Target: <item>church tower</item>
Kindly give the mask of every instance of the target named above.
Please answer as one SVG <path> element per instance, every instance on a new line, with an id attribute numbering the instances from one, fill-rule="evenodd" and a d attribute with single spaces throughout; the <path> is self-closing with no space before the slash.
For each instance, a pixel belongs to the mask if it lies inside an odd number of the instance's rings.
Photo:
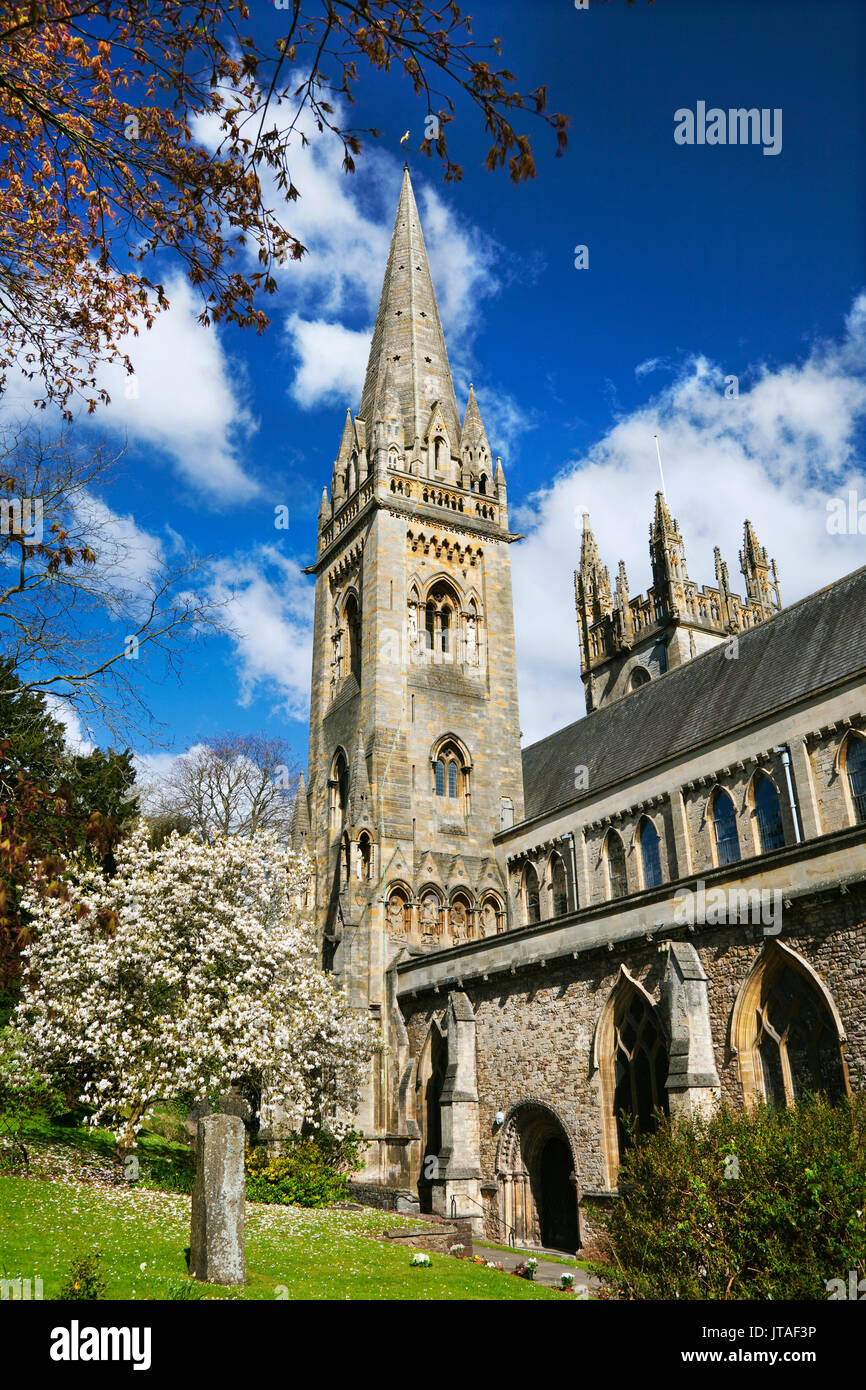
<path id="1" fill-rule="evenodd" d="M 688 577 L 684 543 L 677 520 L 671 516 L 664 493 L 657 492 L 649 540 L 653 584 L 646 594 L 630 599 L 625 566 L 620 560 L 613 596 L 607 568 L 602 564 L 587 512 L 584 516 L 580 563 L 574 575 L 582 676 L 588 713 L 627 694 L 722 641 L 736 639 L 738 634 L 774 616 L 782 607 L 776 564 L 759 544 L 751 521 L 745 521 L 741 568 L 746 584 L 745 599 L 731 592 L 727 565 L 715 547 L 715 586 L 700 587 Z"/>
<path id="2" fill-rule="evenodd" d="M 384 1039 L 357 1122 L 371 1142 L 366 1177 L 383 1182 L 406 1181 L 406 1147 L 413 1141 L 398 1107 L 400 1039 L 390 1035 L 392 1018 L 385 995 L 387 968 L 399 954 L 432 951 L 503 929 L 507 894 L 493 855 L 492 836 L 524 815 L 511 586 L 506 486 L 501 460 L 494 460 L 473 389 L 461 423 L 415 197 L 405 170 L 358 415 L 347 412 L 331 478 L 319 512 L 317 559 L 306 571 L 316 577 L 308 793 L 309 837 L 316 861 L 316 909 L 324 962 L 334 970 L 356 1007 L 380 1020 Z"/>

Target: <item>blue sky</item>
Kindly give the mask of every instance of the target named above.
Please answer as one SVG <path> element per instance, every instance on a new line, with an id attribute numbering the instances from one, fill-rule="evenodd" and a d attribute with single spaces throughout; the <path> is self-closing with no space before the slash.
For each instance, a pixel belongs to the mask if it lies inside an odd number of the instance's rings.
<path id="1" fill-rule="evenodd" d="M 363 78 L 355 121 L 384 131 L 348 179 L 340 171 L 341 150 L 321 139 L 299 155 L 292 177 L 303 195 L 286 220 L 310 248 L 303 264 L 283 267 L 266 337 L 197 327 L 195 296 L 162 265 L 173 307 L 133 350 L 140 397 L 126 401 L 121 380 L 109 384 L 115 400 L 90 428 L 127 441 L 126 467 L 105 500 L 148 552 L 183 543 L 216 558 L 205 579 L 215 594 L 230 597 L 237 636 L 212 641 L 186 662 L 182 685 L 162 682 L 145 693 L 164 729 L 154 768 L 205 736 L 231 729 L 282 734 L 305 762 L 312 584 L 300 572 L 314 555 L 318 498 L 330 475 L 347 404 L 356 411 L 406 148 L 422 217 L 461 408 L 473 380 L 492 445 L 506 469 L 512 522 L 528 538 L 512 550 L 523 731 L 532 740 L 583 713 L 571 575 L 580 545 L 576 518 L 588 506 L 606 563 L 625 558 L 633 595 L 649 585 L 647 531 L 657 479 L 653 433 L 661 438 L 669 503 L 682 524 L 692 578 L 712 583 L 712 546 L 720 543 L 734 579 L 746 515 L 778 562 L 786 603 L 866 562 L 866 537 L 829 535 L 826 500 L 854 488 L 866 499 L 862 431 L 866 416 L 866 6 L 834 0 L 813 3 L 680 0 L 574 8 L 568 0 L 473 5 L 475 37 L 498 35 L 522 88 L 547 83 L 551 107 L 571 117 L 569 152 L 558 160 L 545 127 L 533 130 L 539 177 L 519 187 L 482 167 L 487 143 L 474 112 L 460 103 L 449 142 L 466 171 L 462 184 L 441 185 L 436 166 L 415 154 L 423 134 L 423 111 L 401 79 Z M 674 111 L 697 103 L 782 109 L 782 150 L 768 157 L 759 146 L 681 146 L 674 142 Z M 276 29 L 280 16 L 257 3 L 256 23 Z M 274 530 L 274 507 L 290 507 L 289 531 Z M 574 269 L 577 244 L 589 248 L 589 269 Z M 725 377 L 739 377 L 739 397 L 725 398 Z"/>

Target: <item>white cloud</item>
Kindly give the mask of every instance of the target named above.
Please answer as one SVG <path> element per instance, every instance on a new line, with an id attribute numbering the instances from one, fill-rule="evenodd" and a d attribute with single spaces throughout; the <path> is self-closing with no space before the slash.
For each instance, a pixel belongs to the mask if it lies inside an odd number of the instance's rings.
<path id="1" fill-rule="evenodd" d="M 296 367 L 288 392 L 303 409 L 334 402 L 358 408 L 375 313 L 381 291 L 402 174 L 402 159 L 382 146 L 367 141 L 355 175 L 346 175 L 342 169 L 343 145 L 332 134 L 318 132 L 307 114 L 297 124 L 310 143 L 303 145 L 299 135 L 292 149 L 292 177 L 301 197 L 286 206 L 283 222 L 307 248 L 306 256 L 276 269 L 280 292 L 291 306 L 286 318 L 286 336 Z M 530 427 L 529 417 L 473 368 L 472 346 L 482 323 L 480 309 L 483 301 L 501 290 L 501 247 L 480 228 L 459 215 L 430 184 L 413 179 L 440 310 L 461 408 L 473 374 L 480 402 L 485 391 L 489 396 L 493 447 L 506 449 L 518 431 Z M 220 137 L 216 122 L 198 121 L 195 133 L 212 147 Z M 261 174 L 268 201 L 278 207 L 283 196 L 264 169 Z M 345 118 L 345 106 L 336 101 L 334 120 Z"/>
<path id="2" fill-rule="evenodd" d="M 82 424 L 118 433 L 133 443 L 152 446 L 172 461 L 179 475 L 199 494 L 219 505 L 253 497 L 261 491 L 257 482 L 245 473 L 240 460 L 240 445 L 255 430 L 255 423 L 239 396 L 244 374 L 240 365 L 226 356 L 217 328 L 205 328 L 197 322 L 200 307 L 188 282 L 181 276 L 166 277 L 165 288 L 170 307 L 157 314 L 150 330 L 141 325 L 138 337 L 131 333 L 118 341 L 118 348 L 129 356 L 135 371 L 131 377 L 119 363 L 100 365 L 96 384 L 108 392 L 111 402 L 88 414 L 78 399 L 70 404 Z M 36 413 L 33 401 L 45 391 L 38 382 L 29 382 L 22 373 L 11 373 L 3 394 L 7 417 L 44 424 L 45 417 Z M 60 428 L 60 410 L 49 406 L 48 418 Z"/>
<path id="3" fill-rule="evenodd" d="M 299 363 L 290 390 L 293 399 L 305 409 L 331 400 L 342 403 L 351 402 L 356 408 L 361 395 L 371 332 L 351 330 L 339 323 L 330 323 L 320 320 L 304 320 L 295 313 L 287 320 L 287 330 Z"/>
<path id="4" fill-rule="evenodd" d="M 197 320 L 200 307 L 187 280 L 173 276 L 164 285 L 171 306 L 156 317 L 152 328 L 122 342 L 136 370 L 132 378 L 116 365 L 102 370 L 100 382 L 111 395 L 111 403 L 88 419 L 99 425 L 124 430 L 134 442 L 150 444 L 170 457 L 181 476 L 198 491 L 218 502 L 249 499 L 259 491 L 257 484 L 244 472 L 238 457 L 238 443 L 253 430 L 253 421 L 238 395 L 238 365 L 228 361 L 217 330 L 201 326 Z"/>
<path id="5" fill-rule="evenodd" d="M 602 557 L 614 578 L 618 559 L 625 560 L 632 598 L 649 587 L 648 527 L 659 483 L 653 435 L 659 433 L 669 505 L 683 532 L 690 576 L 700 584 L 714 583 L 713 546 L 719 544 L 736 590 L 744 519 L 753 521 L 760 541 L 778 561 L 783 601 L 788 604 L 865 563 L 863 537 L 830 535 L 827 530 L 827 499 L 855 488 L 866 497 L 866 474 L 857 454 L 857 436 L 866 423 L 866 295 L 857 298 L 839 342 L 817 344 L 802 364 L 756 368 L 736 399 L 727 399 L 723 370 L 701 357 L 690 360 L 673 383 L 641 408 L 620 419 L 584 457 L 572 461 L 552 484 L 512 512 L 512 525 L 528 533 L 526 541 L 512 551 L 522 729 L 530 742 L 584 714 L 572 574 L 579 560 L 582 511 L 588 510 Z"/>
<path id="6" fill-rule="evenodd" d="M 66 746 L 72 753 L 86 755 L 94 751 L 96 745 L 85 732 L 77 711 L 65 700 L 49 691 L 44 696 L 49 713 L 63 726 Z"/>
<path id="7" fill-rule="evenodd" d="M 233 643 L 242 705 L 247 706 L 256 698 L 273 697 L 288 716 L 299 720 L 307 717 L 311 665 L 314 589 L 297 563 L 270 546 L 259 547 L 252 553 L 217 561 L 211 571 L 210 595 L 218 601 L 227 601 L 224 618 L 234 628 Z"/>
<path id="8" fill-rule="evenodd" d="M 161 567 L 164 557 L 163 545 L 159 538 L 141 529 L 131 514 L 122 515 L 113 511 L 107 504 L 92 494 L 81 494 L 74 503 L 76 516 L 97 557 L 93 575 L 104 578 L 106 582 L 126 590 L 143 588 Z"/>

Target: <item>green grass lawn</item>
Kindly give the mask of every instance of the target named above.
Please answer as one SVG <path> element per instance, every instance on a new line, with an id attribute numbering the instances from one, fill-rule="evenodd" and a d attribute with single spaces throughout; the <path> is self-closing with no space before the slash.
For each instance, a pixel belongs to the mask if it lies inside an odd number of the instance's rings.
<path id="1" fill-rule="evenodd" d="M 195 1285 L 208 1297 L 261 1299 L 440 1300 L 558 1299 L 567 1302 L 569 1297 L 515 1277 L 443 1255 L 432 1254 L 432 1269 L 410 1268 L 411 1251 L 370 1238 L 389 1226 L 405 1229 L 412 1224 L 408 1219 L 372 1210 L 306 1209 L 250 1203 L 247 1207 L 247 1285 L 242 1291 Z M 42 1277 L 45 1298 L 56 1298 L 74 1259 L 100 1250 L 108 1299 L 165 1299 L 179 1296 L 187 1282 L 184 1248 L 189 1244 L 190 1197 L 128 1185 L 112 1187 L 34 1177 L 0 1176 L 0 1276 Z"/>

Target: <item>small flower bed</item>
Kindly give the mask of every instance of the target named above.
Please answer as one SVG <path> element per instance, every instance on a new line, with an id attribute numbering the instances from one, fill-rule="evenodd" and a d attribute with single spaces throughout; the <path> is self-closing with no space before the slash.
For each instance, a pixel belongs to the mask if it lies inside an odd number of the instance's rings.
<path id="1" fill-rule="evenodd" d="M 422 1267 L 427 1268 L 432 1266 L 432 1262 L 430 1256 L 421 1252 L 416 1252 L 412 1257 L 409 1264 L 414 1267 Z"/>
<path id="2" fill-rule="evenodd" d="M 512 1271 L 516 1276 L 529 1280 L 534 1280 L 538 1262 L 536 1258 L 531 1257 L 522 1262 Z"/>
<path id="3" fill-rule="evenodd" d="M 465 1250 L 464 1244 L 458 1242 L 449 1247 L 449 1253 L 456 1258 L 461 1258 Z"/>

